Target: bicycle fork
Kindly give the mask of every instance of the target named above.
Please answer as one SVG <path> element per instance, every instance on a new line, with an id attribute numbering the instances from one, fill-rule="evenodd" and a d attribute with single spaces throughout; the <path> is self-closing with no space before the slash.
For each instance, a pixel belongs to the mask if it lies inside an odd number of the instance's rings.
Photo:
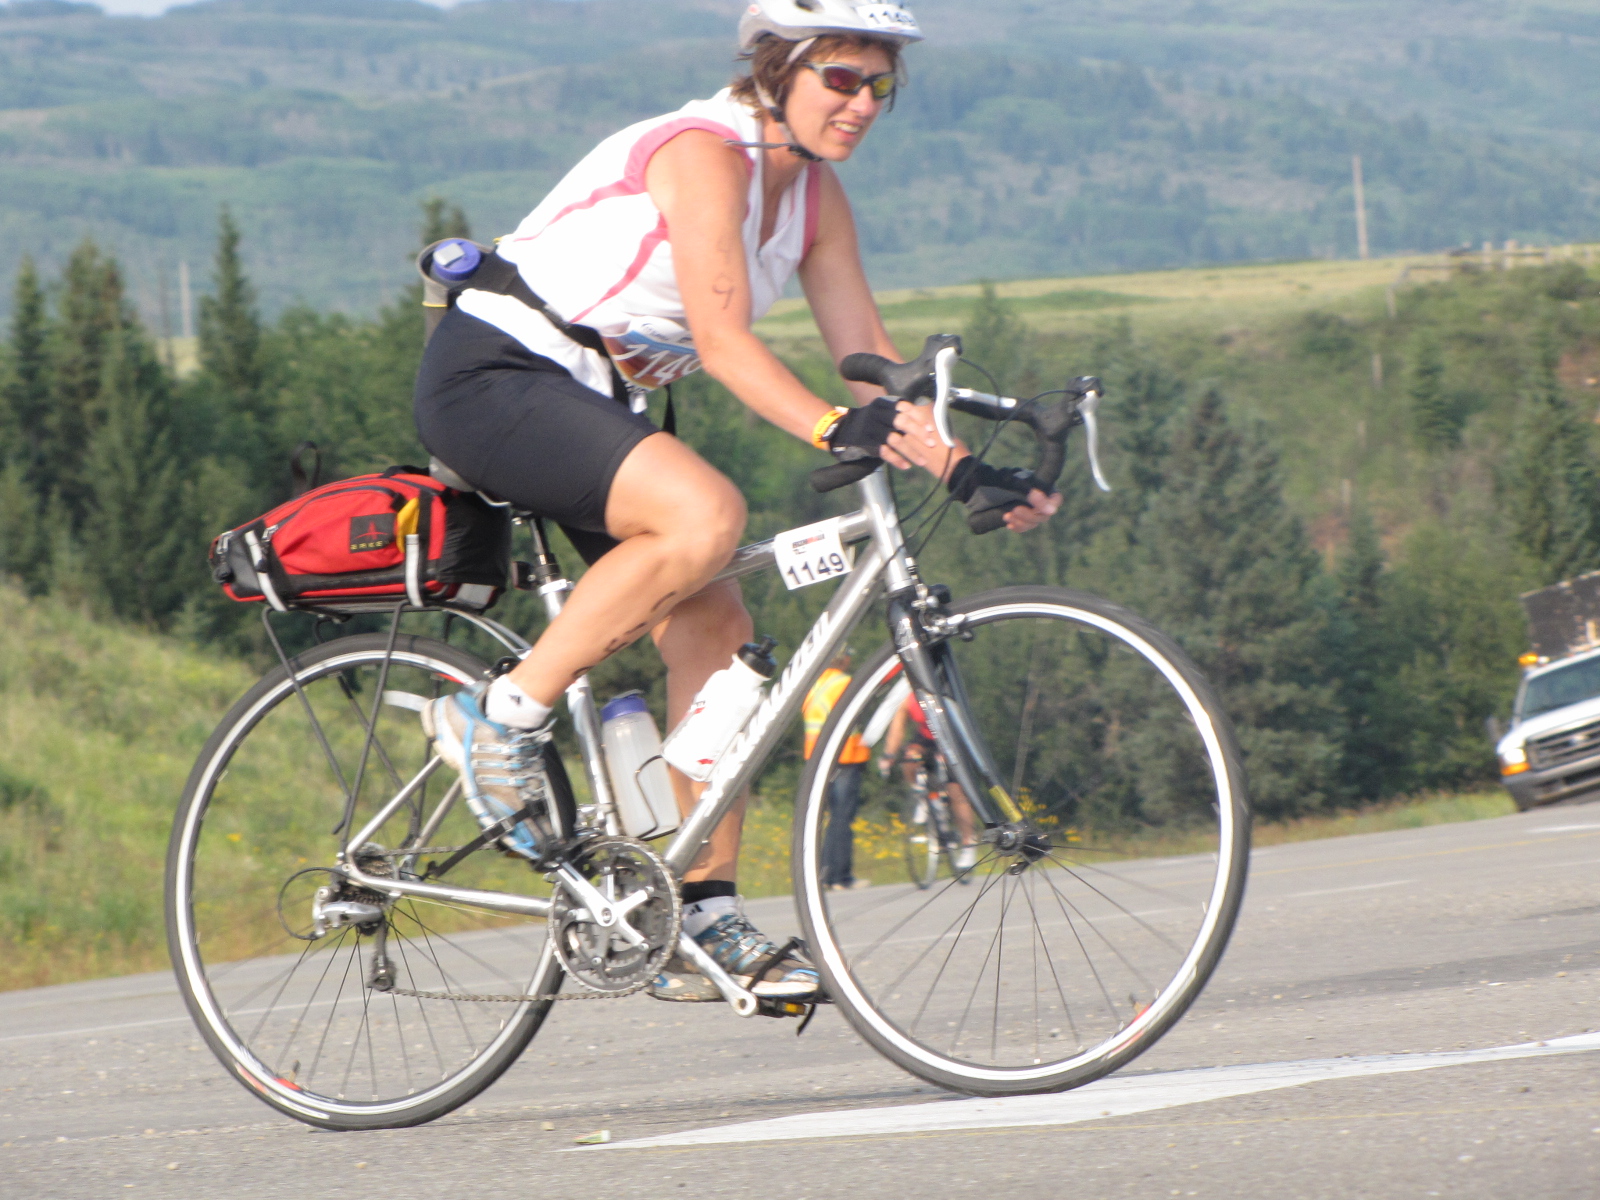
<path id="1" fill-rule="evenodd" d="M 1003 784 L 985 743 L 972 724 L 970 703 L 948 643 L 950 637 L 959 635 L 959 619 L 940 614 L 941 601 L 920 581 L 889 599 L 889 622 L 896 649 L 942 755 L 985 828 L 980 840 L 991 842 L 1002 854 L 1018 854 L 1031 863 L 1048 850 L 1048 841 L 1033 827 Z"/>

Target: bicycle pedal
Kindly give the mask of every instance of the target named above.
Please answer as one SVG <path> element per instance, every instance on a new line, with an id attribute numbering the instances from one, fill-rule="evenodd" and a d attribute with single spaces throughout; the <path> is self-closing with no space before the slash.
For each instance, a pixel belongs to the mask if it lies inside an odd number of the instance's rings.
<path id="1" fill-rule="evenodd" d="M 814 1017 L 819 1006 L 824 1003 L 831 1003 L 825 992 L 818 992 L 813 999 L 802 1001 L 758 997 L 758 1014 L 765 1016 L 779 1018 L 792 1017 L 802 1019 L 796 1031 L 797 1037 L 804 1033 Z"/>

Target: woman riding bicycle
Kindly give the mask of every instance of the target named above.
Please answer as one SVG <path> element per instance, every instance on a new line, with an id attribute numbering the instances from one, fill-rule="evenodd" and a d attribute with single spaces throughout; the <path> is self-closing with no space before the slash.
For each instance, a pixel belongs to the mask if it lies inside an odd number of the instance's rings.
<path id="1" fill-rule="evenodd" d="M 555 703 L 569 685 L 602 660 L 649 632 L 666 663 L 669 728 L 703 684 L 753 632 L 735 583 L 706 586 L 738 546 L 747 512 L 732 482 L 643 415 L 642 394 L 702 366 L 758 415 L 845 461 L 875 456 L 900 469 L 926 468 L 961 493 L 990 480 L 988 468 L 958 467 L 968 451 L 939 442 L 927 410 L 872 398 L 877 389 L 853 385 L 860 407 L 836 409 L 807 389 L 750 330 L 797 273 L 833 360 L 864 350 L 898 360 L 866 282 L 849 205 L 830 164 L 847 160 L 895 95 L 903 46 L 922 37 L 911 15 L 891 4 L 820 0 L 752 0 L 739 24 L 739 44 L 751 72 L 717 95 L 613 134 L 576 165 L 498 250 L 581 341 L 514 295 L 464 291 L 429 341 L 418 378 L 415 410 L 421 439 L 430 452 L 473 485 L 559 523 L 590 566 L 560 613 L 517 667 L 493 682 L 431 703 L 422 720 L 441 757 L 462 775 L 473 810 L 484 824 L 521 812 L 543 793 L 541 757 Z M 738 913 L 734 880 L 742 814 L 736 811 L 716 831 L 684 879 L 684 928 L 727 970 L 757 994 L 804 999 L 817 989 L 817 973 L 792 957 L 747 976 L 778 949 Z M 709 981 L 676 962 L 651 990 L 662 999 L 721 1000 Z M 1005 520 L 1015 532 L 1034 527 L 1054 512 L 1060 500 L 1036 489 Z M 527 854 L 540 834 L 525 820 L 501 844 Z M 679 806 L 688 812 L 699 789 L 674 771 Z"/>

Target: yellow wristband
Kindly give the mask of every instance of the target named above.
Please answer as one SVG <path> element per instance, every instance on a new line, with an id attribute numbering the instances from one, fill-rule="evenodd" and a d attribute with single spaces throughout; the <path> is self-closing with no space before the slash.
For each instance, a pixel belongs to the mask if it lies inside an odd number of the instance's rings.
<path id="1" fill-rule="evenodd" d="M 851 409 L 844 407 L 835 407 L 821 417 L 814 426 L 811 439 L 813 444 L 816 448 L 825 450 L 829 448 L 826 438 L 831 434 L 839 422 Z"/>

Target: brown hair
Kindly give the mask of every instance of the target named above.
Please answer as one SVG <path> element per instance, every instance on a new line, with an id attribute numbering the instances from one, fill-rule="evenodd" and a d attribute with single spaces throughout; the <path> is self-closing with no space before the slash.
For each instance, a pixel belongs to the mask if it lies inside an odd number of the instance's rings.
<path id="1" fill-rule="evenodd" d="M 764 37 L 750 52 L 740 57 L 751 64 L 749 74 L 736 77 L 731 84 L 732 97 L 744 103 L 757 117 L 765 119 L 769 114 L 757 95 L 757 84 L 761 85 L 781 113 L 785 107 L 793 81 L 803 61 L 824 60 L 841 52 L 856 52 L 871 48 L 884 51 L 899 82 L 903 83 L 905 78 L 899 43 L 880 38 L 841 34 L 818 37 L 802 56 L 792 64 L 787 61 L 795 43 L 772 36 Z"/>

